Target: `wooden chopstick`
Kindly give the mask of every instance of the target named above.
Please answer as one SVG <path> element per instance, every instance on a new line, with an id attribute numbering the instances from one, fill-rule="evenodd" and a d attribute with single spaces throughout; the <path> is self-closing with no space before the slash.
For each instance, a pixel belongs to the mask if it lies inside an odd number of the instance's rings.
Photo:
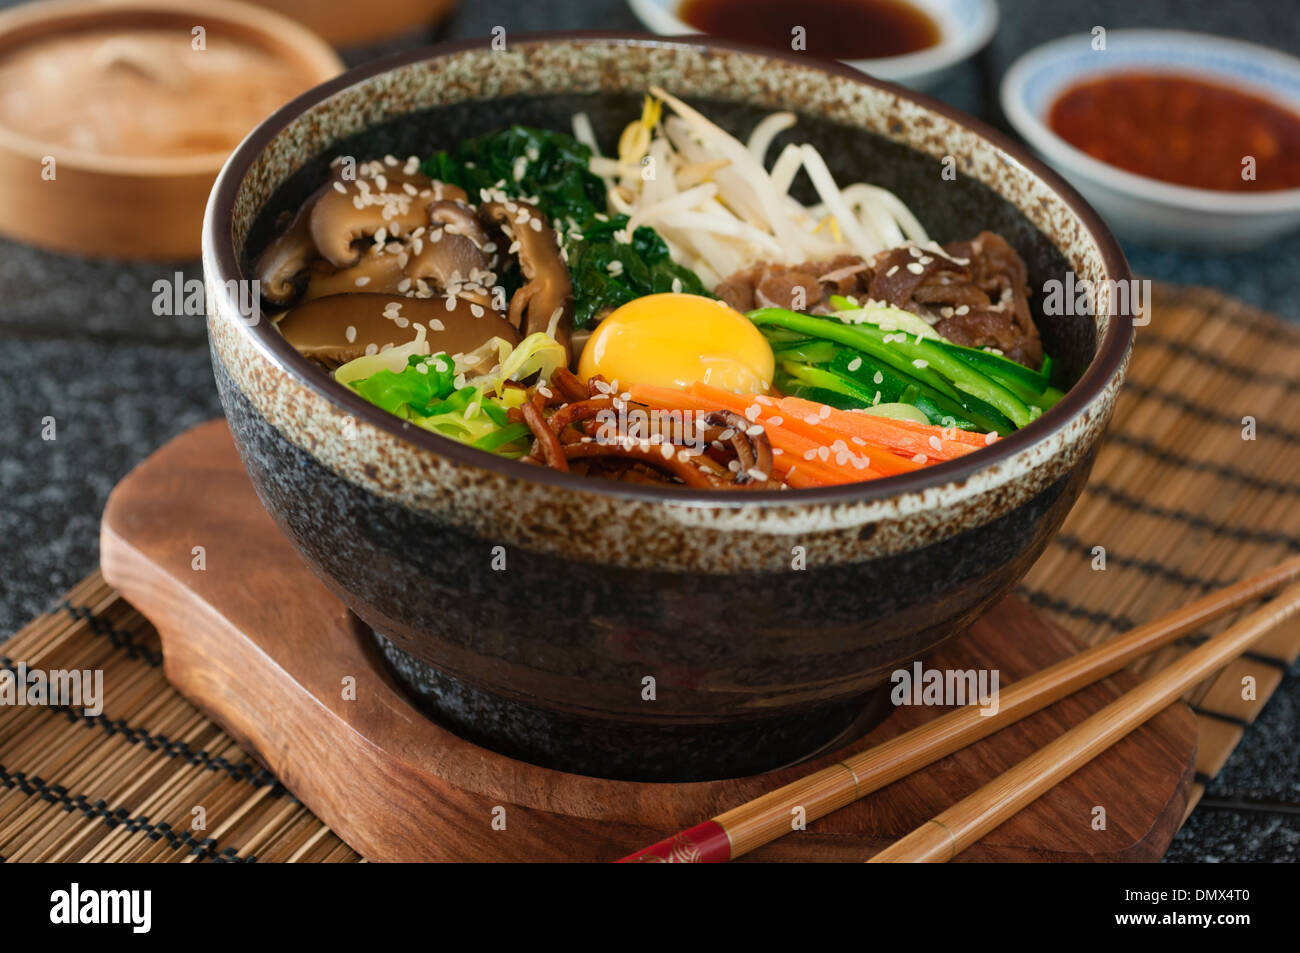
<path id="1" fill-rule="evenodd" d="M 786 785 L 626 857 L 621 862 L 658 859 L 727 862 L 791 832 L 791 809 L 802 806 L 807 821 L 822 817 L 1125 667 L 1133 660 L 1202 627 L 1209 622 L 1300 577 L 1300 555 L 1201 598 L 1161 618 L 1081 652 L 1002 689 L 997 714 L 983 715 L 977 703 L 956 709 L 896 737 Z"/>
<path id="2" fill-rule="evenodd" d="M 1300 584 L 1292 585 L 1275 599 L 1173 663 L 922 826 L 871 858 L 869 862 L 946 862 L 1173 702 L 1187 691 L 1248 649 L 1260 636 L 1300 611 Z"/>

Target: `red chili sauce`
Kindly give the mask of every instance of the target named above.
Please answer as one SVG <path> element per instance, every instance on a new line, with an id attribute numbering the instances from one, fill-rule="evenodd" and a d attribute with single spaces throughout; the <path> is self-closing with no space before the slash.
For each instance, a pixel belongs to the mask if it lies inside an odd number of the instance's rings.
<path id="1" fill-rule="evenodd" d="M 1269 191 L 1300 187 L 1300 116 L 1266 99 L 1234 89 L 1184 76 L 1155 73 L 1121 73 L 1075 85 L 1060 96 L 1050 109 L 1049 127 L 1077 148 L 1102 161 L 1133 173 L 1184 186 L 1224 191 Z M 1247 156 L 1254 158 L 1254 180 L 1243 176 Z"/>

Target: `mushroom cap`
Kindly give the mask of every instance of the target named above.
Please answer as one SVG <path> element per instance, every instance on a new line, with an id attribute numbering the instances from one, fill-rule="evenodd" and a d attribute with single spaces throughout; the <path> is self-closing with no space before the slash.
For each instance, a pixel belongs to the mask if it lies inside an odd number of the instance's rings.
<path id="1" fill-rule="evenodd" d="M 331 295 L 353 293 L 396 294 L 405 275 L 403 268 L 403 247 L 400 243 L 390 242 L 383 246 L 373 244 L 361 254 L 357 264 L 340 270 L 324 260 L 317 260 L 310 265 L 309 279 L 302 298 L 304 302 Z"/>
<path id="2" fill-rule="evenodd" d="M 415 323 L 422 324 L 427 330 L 431 353 L 445 352 L 453 355 L 474 350 L 494 337 L 500 337 L 515 346 L 522 338 L 508 321 L 488 309 L 460 299 L 437 298 L 419 299 L 390 294 L 346 293 L 317 298 L 287 311 L 277 325 L 284 338 L 302 354 L 332 368 L 364 355 L 372 344 L 376 351 L 409 343 L 416 338 Z"/>
<path id="3" fill-rule="evenodd" d="M 426 205 L 466 194 L 458 187 L 435 181 L 422 173 L 407 173 L 401 170 L 368 163 L 362 166 L 354 180 L 346 181 L 336 178 L 321 195 L 310 215 L 311 235 L 320 254 L 338 268 L 349 267 L 357 263 L 361 253 L 352 246 L 357 239 L 374 235 L 382 228 L 392 237 L 430 224 Z"/>
<path id="4" fill-rule="evenodd" d="M 311 233 L 310 222 L 312 211 L 321 197 L 332 188 L 332 180 L 311 195 L 294 215 L 286 229 L 266 246 L 252 266 L 263 296 L 275 304 L 286 304 L 295 294 L 298 276 L 317 256 L 317 250 Z"/>
<path id="5" fill-rule="evenodd" d="M 442 199 L 427 204 L 426 211 L 431 225 L 442 225 L 448 234 L 459 234 L 471 240 L 481 250 L 488 242 L 488 237 L 477 217 L 474 209 L 463 200 Z"/>
<path id="6" fill-rule="evenodd" d="M 439 287 L 444 289 L 453 284 L 469 283 L 476 273 L 480 274 L 489 271 L 490 261 L 472 239 L 462 234 L 435 229 L 424 235 L 412 245 L 420 250 L 412 255 L 405 274 L 414 279 L 433 279 Z"/>

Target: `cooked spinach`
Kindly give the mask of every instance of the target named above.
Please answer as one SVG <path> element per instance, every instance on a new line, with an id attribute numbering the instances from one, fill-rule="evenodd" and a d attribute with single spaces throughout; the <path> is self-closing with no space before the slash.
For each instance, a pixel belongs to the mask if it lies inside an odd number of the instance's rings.
<path id="1" fill-rule="evenodd" d="M 517 126 L 463 141 L 452 150 L 437 152 L 421 166 L 426 175 L 464 188 L 476 202 L 482 190 L 500 189 L 512 197 L 533 200 L 561 236 L 573 285 L 576 327 L 582 328 L 597 315 L 643 295 L 674 290 L 711 296 L 694 272 L 673 262 L 665 242 L 652 227 L 640 226 L 628 237 L 626 215 L 607 215 L 605 182 L 589 171 L 590 149 L 566 133 Z M 519 285 L 518 273 L 504 273 L 501 278 L 509 294 Z"/>

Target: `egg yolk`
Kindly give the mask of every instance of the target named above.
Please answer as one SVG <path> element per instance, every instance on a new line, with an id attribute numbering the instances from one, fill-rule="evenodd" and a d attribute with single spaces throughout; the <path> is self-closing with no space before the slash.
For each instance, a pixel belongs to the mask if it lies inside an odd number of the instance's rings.
<path id="1" fill-rule="evenodd" d="M 619 307 L 598 324 L 584 347 L 579 363 L 578 374 L 584 381 L 598 374 L 623 386 L 636 384 L 684 388 L 698 382 L 738 393 L 761 393 L 769 390 L 774 372 L 774 355 L 765 338 L 747 318 L 721 301 L 684 293 L 661 293 L 641 297 Z"/>

